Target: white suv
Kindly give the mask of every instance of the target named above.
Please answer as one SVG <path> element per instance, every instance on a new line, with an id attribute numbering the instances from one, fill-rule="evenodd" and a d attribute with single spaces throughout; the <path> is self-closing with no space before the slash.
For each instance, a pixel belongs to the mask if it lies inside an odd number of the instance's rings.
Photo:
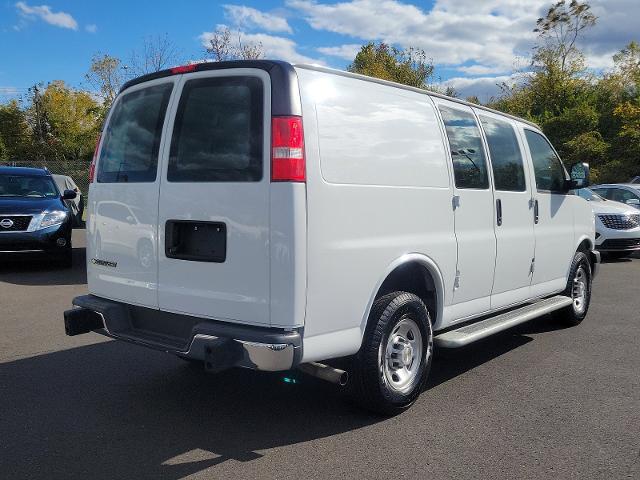
<path id="1" fill-rule="evenodd" d="M 64 313 L 69 336 L 92 331 L 201 362 L 211 373 L 232 367 L 277 371 L 295 368 L 346 386 L 354 397 L 367 408 L 393 415 L 411 405 L 425 384 L 435 348 L 457 348 L 543 314 L 556 311 L 561 320 L 576 325 L 586 316 L 599 255 L 594 250 L 594 219 L 589 205 L 572 191 L 587 184 L 588 166 L 577 163 L 569 176 L 556 152 L 535 124 L 435 93 L 321 67 L 270 61 L 241 61 L 190 65 L 145 76 L 125 84 L 111 110 L 93 162 L 88 204 L 88 295 L 73 299 L 75 308 Z M 144 222 L 101 213 L 103 204 L 146 213 Z M 346 356 L 344 371 L 319 362 Z M 140 241 L 152 241 L 143 263 L 138 257 Z"/>
<path id="2" fill-rule="evenodd" d="M 578 194 L 589 202 L 595 215 L 596 225 L 596 249 L 611 258 L 623 258 L 640 250 L 640 211 L 620 202 L 607 200 L 588 188 L 578 189 Z"/>

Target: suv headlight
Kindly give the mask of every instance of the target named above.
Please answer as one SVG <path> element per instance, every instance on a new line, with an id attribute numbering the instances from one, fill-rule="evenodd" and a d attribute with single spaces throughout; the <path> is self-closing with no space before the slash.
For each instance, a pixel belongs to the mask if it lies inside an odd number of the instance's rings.
<path id="1" fill-rule="evenodd" d="M 64 222 L 67 216 L 67 213 L 63 211 L 53 211 L 45 214 L 42 218 L 39 228 L 41 229 L 61 224 Z"/>

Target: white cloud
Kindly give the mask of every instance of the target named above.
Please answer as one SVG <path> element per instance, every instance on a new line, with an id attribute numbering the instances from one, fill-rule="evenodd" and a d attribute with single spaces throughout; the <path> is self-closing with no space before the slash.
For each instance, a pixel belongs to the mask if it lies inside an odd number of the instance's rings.
<path id="1" fill-rule="evenodd" d="M 15 4 L 18 11 L 24 18 L 30 19 L 34 19 L 38 18 L 51 25 L 67 29 L 78 30 L 78 23 L 69 13 L 63 12 L 53 12 L 50 7 L 46 5 L 34 6 L 29 6 L 26 2 L 20 1 Z"/>
<path id="2" fill-rule="evenodd" d="M 512 71 L 513 58 L 529 50 L 536 36 L 532 30 L 541 11 L 548 4 L 548 0 L 530 0 L 525 4 L 519 0 L 489 0 L 482 2 L 475 0 L 437 0 L 432 9 L 427 11 L 413 5 L 394 0 L 354 0 L 349 2 L 322 4 L 309 0 L 287 0 L 287 5 L 300 12 L 313 29 L 329 31 L 368 41 L 373 40 L 383 41 L 405 47 L 412 46 L 421 48 L 439 65 L 457 65 L 468 62 L 474 62 L 494 71 Z"/>
<path id="3" fill-rule="evenodd" d="M 460 72 L 470 75 L 486 75 L 510 72 L 527 63 L 521 59 L 529 55 L 537 37 L 533 30 L 537 18 L 544 15 L 553 2 L 548 0 L 436 0 L 431 10 L 397 0 L 361 0 L 322 2 L 311 0 L 285 0 L 288 7 L 299 12 L 305 21 L 315 30 L 332 32 L 365 41 L 383 41 L 404 47 L 414 46 L 424 49 L 437 65 L 456 66 Z M 588 63 L 593 68 L 604 68 L 612 62 L 607 58 L 637 36 L 637 20 L 640 16 L 640 0 L 591 0 L 592 10 L 599 18 L 596 27 L 586 32 L 580 46 L 584 48 Z"/>
<path id="4" fill-rule="evenodd" d="M 345 44 L 340 46 L 328 47 L 321 47 L 317 48 L 317 51 L 325 55 L 341 58 L 347 60 L 352 61 L 360 50 L 362 46 L 361 44 Z"/>
<path id="5" fill-rule="evenodd" d="M 461 66 L 454 68 L 458 71 L 470 75 L 483 75 L 503 73 L 505 72 L 505 69 L 500 67 L 494 67 L 483 65 L 476 64 L 468 66 Z"/>
<path id="6" fill-rule="evenodd" d="M 355 0 L 348 2 L 326 4 L 308 0 L 287 0 L 287 6 L 298 11 L 313 29 L 329 31 L 368 41 L 373 40 L 383 41 L 405 47 L 412 46 L 421 48 L 439 65 L 458 65 L 471 61 L 485 67 L 484 71 L 511 71 L 514 57 L 528 52 L 536 36 L 532 30 L 544 7 L 548 6 L 549 0 L 529 0 L 526 4 L 520 0 L 489 0 L 481 2 L 474 0 L 437 0 L 431 10 L 424 10 L 416 6 L 395 0 Z"/>
<path id="7" fill-rule="evenodd" d="M 85 30 L 90 33 L 96 33 L 97 31 L 97 25 L 93 24 L 88 24 L 85 26 Z"/>
<path id="8" fill-rule="evenodd" d="M 14 96 L 18 94 L 18 89 L 15 87 L 0 86 L 0 96 Z"/>
<path id="9" fill-rule="evenodd" d="M 493 97 L 497 96 L 500 92 L 500 84 L 505 83 L 509 86 L 517 82 L 517 74 L 510 75 L 492 76 L 480 77 L 476 78 L 460 77 L 450 78 L 442 83 L 443 86 L 449 86 L 453 87 L 461 98 L 465 98 L 471 96 L 477 96 L 481 102 L 486 102 Z"/>
<path id="10" fill-rule="evenodd" d="M 261 44 L 265 58 L 282 60 L 294 63 L 315 63 L 324 64 L 324 62 L 304 55 L 298 52 L 296 42 L 288 38 L 261 33 L 250 33 L 238 31 L 232 34 L 232 39 L 240 37 L 243 44 Z M 209 41 L 216 32 L 204 32 L 199 37 L 202 43 L 205 48 L 209 45 Z M 220 30 L 226 28 L 226 25 L 217 25 L 215 29 Z"/>
<path id="11" fill-rule="evenodd" d="M 285 18 L 273 14 L 262 12 L 256 9 L 250 7 L 238 5 L 222 5 L 225 10 L 225 15 L 236 27 L 251 28 L 257 28 L 265 30 L 269 32 L 282 32 L 291 34 L 293 31 Z"/>

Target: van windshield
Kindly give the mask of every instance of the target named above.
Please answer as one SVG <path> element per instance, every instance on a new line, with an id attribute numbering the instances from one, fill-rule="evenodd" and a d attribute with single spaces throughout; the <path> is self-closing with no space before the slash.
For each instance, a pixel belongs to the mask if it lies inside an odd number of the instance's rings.
<path id="1" fill-rule="evenodd" d="M 22 197 L 45 198 L 56 198 L 59 194 L 51 178 L 45 176 L 29 175 L 0 175 L 0 197 Z"/>

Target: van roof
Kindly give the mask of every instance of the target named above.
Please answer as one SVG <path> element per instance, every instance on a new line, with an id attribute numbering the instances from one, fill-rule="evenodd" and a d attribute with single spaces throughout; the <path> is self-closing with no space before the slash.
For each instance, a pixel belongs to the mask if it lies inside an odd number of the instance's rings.
<path id="1" fill-rule="evenodd" d="M 318 71 L 358 79 L 369 82 L 377 83 L 420 93 L 447 100 L 479 109 L 491 112 L 527 124 L 540 130 L 540 127 L 535 123 L 525 119 L 481 105 L 473 103 L 454 97 L 449 96 L 436 92 L 406 85 L 386 80 L 322 66 L 313 64 L 294 64 L 295 67 Z"/>
<path id="2" fill-rule="evenodd" d="M 293 90 L 296 84 L 294 67 L 318 71 L 385 85 L 445 99 L 454 102 L 498 114 L 529 125 L 540 131 L 539 126 L 528 120 L 484 106 L 438 93 L 385 80 L 313 64 L 292 64 L 288 62 L 273 60 L 236 60 L 238 61 L 209 62 L 197 63 L 185 66 L 175 67 L 144 75 L 131 80 L 125 83 L 120 90 L 121 92 L 135 85 L 152 80 L 183 73 L 234 68 L 258 68 L 269 72 L 272 78 L 276 78 L 278 82 L 283 88 L 274 91 L 272 95 L 272 110 L 275 115 L 301 115 L 301 108 L 299 94 Z M 280 91 L 284 90 L 282 95 L 275 95 Z"/>

